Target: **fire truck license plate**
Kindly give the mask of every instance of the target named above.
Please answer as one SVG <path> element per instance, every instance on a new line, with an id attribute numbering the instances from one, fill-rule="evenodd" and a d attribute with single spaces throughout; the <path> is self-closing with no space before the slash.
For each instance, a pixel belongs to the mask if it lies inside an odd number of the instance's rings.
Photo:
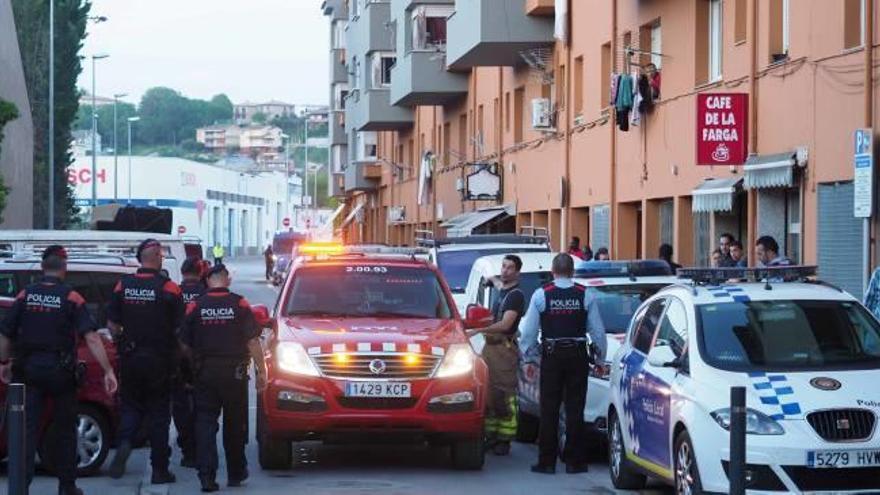
<path id="1" fill-rule="evenodd" d="M 411 384 L 403 382 L 347 382 L 345 393 L 346 397 L 361 397 L 384 398 L 411 398 Z"/>

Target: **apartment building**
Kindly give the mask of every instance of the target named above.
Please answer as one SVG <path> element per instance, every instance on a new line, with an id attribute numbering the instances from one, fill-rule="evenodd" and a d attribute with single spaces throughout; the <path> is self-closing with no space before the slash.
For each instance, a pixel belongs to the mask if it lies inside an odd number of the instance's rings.
<path id="1" fill-rule="evenodd" d="M 293 104 L 273 100 L 266 102 L 258 103 L 246 102 L 233 105 L 233 113 L 234 121 L 239 124 L 253 124 L 255 115 L 260 115 L 264 118 L 263 122 L 268 122 L 276 118 L 285 118 L 297 116 L 298 107 Z"/>
<path id="2" fill-rule="evenodd" d="M 489 232 L 529 226 L 547 229 L 555 248 L 562 249 L 575 234 L 594 249 L 606 246 L 617 259 L 655 256 L 660 243 L 670 243 L 680 264 L 705 265 L 720 233 L 729 232 L 750 248 L 760 235 L 773 235 L 789 257 L 806 264 L 819 264 L 822 276 L 859 296 L 866 282 L 864 265 L 874 265 L 877 223 L 856 217 L 854 204 L 872 196 L 873 187 L 857 188 L 854 179 L 855 131 L 872 127 L 877 108 L 874 45 L 877 41 L 875 0 L 348 0 L 326 1 L 324 10 L 344 28 L 344 59 L 337 85 L 346 84 L 348 93 L 334 107 L 345 127 L 349 162 L 340 161 L 343 191 L 349 208 L 343 234 L 352 241 L 412 244 L 419 231 Z"/>
<path id="3" fill-rule="evenodd" d="M 263 155 L 270 154 L 274 156 L 282 147 L 282 131 L 279 127 L 254 125 L 249 126 L 229 125 L 215 125 L 196 129 L 196 141 L 204 145 L 206 149 L 217 154 L 239 153 L 259 160 Z"/>

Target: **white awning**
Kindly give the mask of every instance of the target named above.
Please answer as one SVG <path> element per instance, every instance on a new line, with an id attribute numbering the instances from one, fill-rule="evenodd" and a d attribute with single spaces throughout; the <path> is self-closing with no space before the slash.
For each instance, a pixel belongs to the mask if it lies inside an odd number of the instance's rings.
<path id="1" fill-rule="evenodd" d="M 340 229 L 345 229 L 356 217 L 360 211 L 362 211 L 366 203 L 361 203 L 356 205 L 346 217 L 340 227 Z"/>
<path id="2" fill-rule="evenodd" d="M 707 212 L 732 211 L 734 202 L 734 195 L 744 179 L 741 177 L 731 177 L 723 179 L 708 179 L 692 191 L 692 212 L 696 213 Z"/>
<path id="3" fill-rule="evenodd" d="M 504 215 L 511 215 L 507 206 L 500 206 L 473 211 L 460 214 L 442 223 L 440 228 L 447 228 L 447 237 L 462 237 L 471 235 L 475 229 Z"/>
<path id="4" fill-rule="evenodd" d="M 794 167 L 797 163 L 795 151 L 771 155 L 753 155 L 748 158 L 745 165 L 745 173 L 744 188 L 749 189 L 788 187 L 794 187 Z"/>

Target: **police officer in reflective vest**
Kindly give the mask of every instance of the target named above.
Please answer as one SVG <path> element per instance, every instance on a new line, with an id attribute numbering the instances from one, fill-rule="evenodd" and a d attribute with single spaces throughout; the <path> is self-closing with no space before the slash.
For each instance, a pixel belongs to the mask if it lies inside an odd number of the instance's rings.
<path id="1" fill-rule="evenodd" d="M 187 306 L 185 321 L 181 333 L 181 339 L 193 359 L 195 374 L 196 432 L 199 477 L 203 493 L 217 491 L 216 475 L 218 467 L 216 440 L 219 415 L 223 413 L 223 442 L 226 458 L 228 487 L 240 486 L 248 477 L 245 449 L 248 419 L 248 368 L 250 360 L 254 361 L 257 391 L 262 391 L 266 384 L 266 368 L 259 338 L 259 329 L 248 301 L 241 296 L 229 291 L 230 277 L 224 265 L 215 265 L 208 273 L 206 294 Z"/>
<path id="2" fill-rule="evenodd" d="M 537 343 L 540 326 L 542 358 L 540 373 L 540 423 L 538 463 L 530 468 L 535 473 L 554 474 L 559 450 L 558 440 L 559 410 L 564 401 L 566 418 L 566 439 L 562 457 L 568 473 L 587 472 L 586 451 L 586 431 L 583 418 L 591 359 L 603 361 L 607 345 L 605 331 L 594 296 L 587 293 L 584 287 L 573 283 L 574 263 L 570 255 L 563 253 L 556 256 L 551 264 L 554 282 L 535 291 L 520 326 L 521 338 L 520 345 L 523 353 Z"/>
<path id="3" fill-rule="evenodd" d="M 121 419 L 118 448 L 109 470 L 110 477 L 119 478 L 123 476 L 132 447 L 131 443 L 144 418 L 150 422 L 148 426 L 152 468 L 151 483 L 156 484 L 173 483 L 176 479 L 169 469 L 169 432 L 171 416 L 170 400 L 176 353 L 179 347 L 177 332 L 184 314 L 184 306 L 180 286 L 160 274 L 163 258 L 163 247 L 155 239 L 147 239 L 138 246 L 137 257 L 142 266 L 136 273 L 123 276 L 114 289 L 108 309 L 108 325 L 116 338 L 121 366 Z"/>
<path id="4" fill-rule="evenodd" d="M 515 255 L 508 255 L 503 258 L 500 276 L 487 281 L 498 289 L 492 309 L 493 323 L 485 328 L 470 330 L 467 335 L 482 334 L 486 340 L 481 354 L 488 365 L 490 390 L 487 406 L 485 425 L 486 445 L 495 455 L 504 456 L 509 454 L 511 440 L 515 437 L 517 429 L 517 410 L 516 397 L 518 382 L 519 349 L 516 343 L 516 333 L 525 309 L 525 297 L 519 286 L 519 277 L 522 266 L 522 259 Z"/>
<path id="5" fill-rule="evenodd" d="M 191 468 L 197 468 L 195 429 L 195 415 L 193 385 L 193 375 L 190 361 L 181 355 L 179 359 L 172 398 L 172 415 L 177 433 L 177 443 L 182 452 L 181 466 Z M 185 260 L 181 267 L 182 281 L 180 286 L 184 303 L 189 304 L 203 295 L 206 291 L 206 287 L 201 277 L 202 273 L 200 262 L 197 258 L 190 257 Z"/>
<path id="6" fill-rule="evenodd" d="M 13 379 L 26 384 L 26 431 L 28 483 L 33 479 L 35 449 L 39 440 L 38 433 L 44 407 L 50 397 L 53 403 L 49 423 L 54 423 L 58 429 L 56 441 L 46 453 L 55 467 L 59 482 L 59 495 L 83 494 L 75 485 L 77 453 L 76 389 L 85 369 L 77 363 L 76 338 L 84 338 L 89 349 L 104 371 L 104 387 L 108 394 L 116 393 L 117 382 L 100 337 L 95 331 L 96 326 L 86 309 L 84 299 L 63 282 L 66 274 L 67 256 L 62 246 L 47 247 L 42 256 L 43 277 L 20 292 L 0 327 L 0 377 L 7 385 Z M 15 356 L 14 362 L 10 362 L 11 355 Z"/>

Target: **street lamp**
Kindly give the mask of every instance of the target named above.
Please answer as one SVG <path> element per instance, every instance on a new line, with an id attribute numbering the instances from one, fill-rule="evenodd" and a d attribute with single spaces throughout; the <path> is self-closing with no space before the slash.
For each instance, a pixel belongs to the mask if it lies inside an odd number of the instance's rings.
<path id="1" fill-rule="evenodd" d="M 55 201 L 55 156 L 54 152 L 55 142 L 55 126 L 54 92 L 55 88 L 54 79 L 55 64 L 54 63 L 54 40 L 55 36 L 54 29 L 55 24 L 54 19 L 54 14 L 55 0 L 49 0 L 49 38 L 48 63 L 49 67 L 48 76 L 48 90 L 49 94 L 48 103 L 48 153 L 49 157 L 48 178 L 48 229 L 54 229 L 55 223 L 54 217 Z M 96 24 L 109 20 L 104 16 L 93 16 L 88 19 Z"/>
<path id="2" fill-rule="evenodd" d="M 128 131 L 128 204 L 131 204 L 132 198 L 132 170 L 131 166 L 132 156 L 132 124 L 139 121 L 141 117 L 130 117 L 127 119 Z"/>
<path id="3" fill-rule="evenodd" d="M 92 191 L 92 206 L 94 209 L 97 205 L 97 184 L 96 180 L 97 168 L 97 143 L 96 139 L 97 133 L 97 124 L 96 93 L 96 79 L 95 72 L 97 60 L 108 58 L 109 54 L 96 54 L 91 56 L 92 64 L 92 165 L 91 169 Z"/>
<path id="4" fill-rule="evenodd" d="M 317 209 L 317 202 L 318 180 L 318 174 L 321 169 L 326 165 L 323 164 L 315 164 L 314 166 L 310 167 L 314 174 L 313 181 L 313 189 L 314 195 L 311 200 L 314 202 L 314 208 Z"/>
<path id="5" fill-rule="evenodd" d="M 118 203 L 118 156 L 117 127 L 118 129 L 117 120 L 117 107 L 118 99 L 128 96 L 125 93 L 113 94 L 114 101 L 113 128 L 113 137 L 114 159 L 114 203 Z"/>
<path id="6" fill-rule="evenodd" d="M 282 140 L 286 140 L 285 151 L 285 175 L 284 173 L 285 181 L 285 217 L 290 214 L 290 167 L 289 163 L 290 155 L 290 146 L 291 136 L 282 132 L 281 136 Z"/>

